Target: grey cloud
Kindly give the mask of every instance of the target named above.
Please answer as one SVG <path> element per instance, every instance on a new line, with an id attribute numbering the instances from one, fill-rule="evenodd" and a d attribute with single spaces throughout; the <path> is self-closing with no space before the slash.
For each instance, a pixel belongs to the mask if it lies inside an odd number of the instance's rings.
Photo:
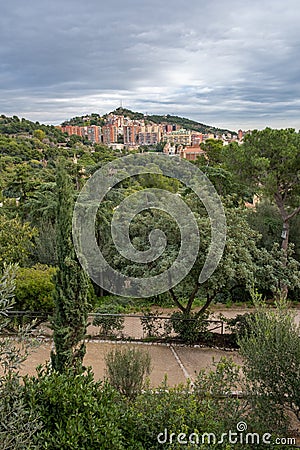
<path id="1" fill-rule="evenodd" d="M 1 6 L 0 29 L 0 113 L 22 115 L 36 120 L 57 123 L 69 117 L 94 111 L 103 113 L 119 105 L 121 98 L 127 107 L 150 113 L 176 113 L 208 123 L 235 128 L 242 126 L 300 126 L 299 109 L 300 88 L 299 27 L 300 10 L 298 0 L 288 0 L 284 3 L 270 0 L 255 0 L 250 4 L 236 0 L 198 1 L 167 0 L 163 3 L 157 0 L 100 2 L 96 0 L 76 1 L 12 0 Z"/>

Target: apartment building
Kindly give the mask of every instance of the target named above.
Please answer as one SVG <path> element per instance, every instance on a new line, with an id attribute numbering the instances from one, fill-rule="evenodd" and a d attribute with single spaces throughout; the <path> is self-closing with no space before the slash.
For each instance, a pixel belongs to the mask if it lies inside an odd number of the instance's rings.
<path id="1" fill-rule="evenodd" d="M 82 127 L 83 126 L 73 126 L 67 125 L 69 126 L 65 126 L 57 127 L 64 133 L 66 133 L 70 136 L 75 135 L 86 138 L 90 141 L 94 143 L 97 143 L 101 141 L 101 127 L 95 125 Z"/>
<path id="2" fill-rule="evenodd" d="M 141 126 L 137 124 L 133 124 L 131 125 L 127 125 L 123 127 L 124 139 L 124 144 L 127 145 L 133 145 L 133 146 L 138 144 L 138 141 L 139 137 L 138 137 L 140 130 Z"/>
<path id="3" fill-rule="evenodd" d="M 190 146 L 191 144 L 191 131 L 184 129 L 180 129 L 178 130 L 164 133 L 162 137 L 163 141 L 171 143 L 178 144 L 186 146 Z"/>
<path id="4" fill-rule="evenodd" d="M 67 125 L 69 126 L 60 126 L 56 127 L 59 128 L 63 133 L 67 133 L 69 136 L 76 135 L 82 137 L 82 131 L 80 126 L 73 126 Z"/>
<path id="5" fill-rule="evenodd" d="M 141 145 L 154 145 L 158 144 L 161 140 L 162 132 L 161 126 L 155 125 L 142 125 L 138 134 L 138 144 Z"/>
<path id="6" fill-rule="evenodd" d="M 118 132 L 119 130 L 117 125 L 111 124 L 107 124 L 102 127 L 102 136 L 103 142 L 105 145 L 109 145 L 113 143 L 117 143 L 118 141 Z"/>
<path id="7" fill-rule="evenodd" d="M 179 154 L 181 158 L 186 159 L 190 161 L 194 161 L 196 160 L 198 156 L 203 155 L 205 156 L 205 152 L 201 149 L 199 145 L 197 145 L 193 146 L 181 147 Z"/>
<path id="8" fill-rule="evenodd" d="M 82 129 L 82 136 L 86 138 L 91 142 L 93 143 L 97 143 L 101 142 L 101 127 L 94 125 L 90 125 L 92 126 L 81 127 Z"/>
<path id="9" fill-rule="evenodd" d="M 191 144 L 192 146 L 196 146 L 200 145 L 203 141 L 203 134 L 201 133 L 193 133 L 192 131 L 191 138 Z"/>

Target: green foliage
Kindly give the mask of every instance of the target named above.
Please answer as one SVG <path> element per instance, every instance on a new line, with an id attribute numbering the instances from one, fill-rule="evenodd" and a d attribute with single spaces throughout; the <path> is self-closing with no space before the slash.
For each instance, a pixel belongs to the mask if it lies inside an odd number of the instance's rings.
<path id="1" fill-rule="evenodd" d="M 112 304 L 106 304 L 96 309 L 95 313 L 100 315 L 94 317 L 93 321 L 93 325 L 99 327 L 99 334 L 105 336 L 105 337 L 110 336 L 115 336 L 116 332 L 120 332 L 124 326 L 124 317 L 115 315 L 121 313 L 121 308 L 116 305 Z"/>
<path id="2" fill-rule="evenodd" d="M 208 159 L 209 164 L 213 166 L 223 162 L 223 141 L 221 140 L 211 139 L 207 139 L 205 142 L 200 145 L 201 149 L 204 150 Z"/>
<path id="3" fill-rule="evenodd" d="M 284 306 L 280 306 L 275 310 L 271 310 L 264 307 L 259 308 L 256 314 L 247 317 L 249 332 L 239 338 L 240 352 L 244 359 L 244 370 L 249 382 L 249 389 L 252 394 L 253 402 L 253 407 L 256 411 L 258 422 L 262 420 L 270 426 L 271 431 L 275 425 L 284 425 L 286 417 L 285 413 L 286 409 L 294 413 L 300 422 L 300 354 L 299 325 L 295 324 L 292 314 Z"/>
<path id="4" fill-rule="evenodd" d="M 34 415 L 32 410 L 24 403 L 23 388 L 21 385 L 17 371 L 28 355 L 29 344 L 26 340 L 27 336 L 27 329 L 21 329 L 18 336 L 19 340 L 18 344 L 10 339 L 1 337 L 0 344 L 0 360 L 2 371 L 0 378 L 0 447 L 4 450 L 10 450 L 33 449 L 37 448 L 32 441 L 32 436 L 40 427 L 38 417 Z M 16 266 L 5 267 L 0 279 L 0 332 L 3 332 L 10 324 L 10 319 L 6 314 L 14 305 L 15 276 Z"/>
<path id="5" fill-rule="evenodd" d="M 143 310 L 143 315 L 140 320 L 141 320 L 142 327 L 144 332 L 148 338 L 166 338 L 170 337 L 172 330 L 172 323 L 170 319 L 162 319 L 158 316 L 162 315 L 157 311 L 154 312 L 149 309 Z"/>
<path id="6" fill-rule="evenodd" d="M 192 344 L 196 343 L 199 339 L 199 334 L 207 331 L 208 325 L 207 318 L 208 320 L 208 313 L 207 311 L 200 315 L 196 313 L 192 313 L 186 314 L 182 312 L 174 312 L 171 316 L 171 322 L 173 326 L 174 331 L 183 342 L 188 344 Z"/>
<path id="7" fill-rule="evenodd" d="M 236 152 L 228 152 L 226 159 L 227 168 L 235 173 L 236 177 L 240 178 L 247 184 L 255 188 L 256 192 L 261 194 L 266 198 L 271 200 L 277 207 L 281 220 L 282 229 L 281 240 L 282 238 L 281 246 L 284 252 L 284 256 L 281 261 L 283 267 L 286 263 L 288 249 L 290 229 L 290 223 L 293 218 L 299 214 L 300 210 L 300 133 L 293 129 L 277 130 L 266 128 L 265 130 L 259 131 L 255 130 L 250 134 L 246 136 L 243 145 L 236 148 Z M 286 299 L 289 287 L 281 281 L 280 286 L 281 296 Z"/>
<path id="8" fill-rule="evenodd" d="M 259 268 L 256 273 L 256 284 L 261 292 L 270 292 L 277 300 L 281 295 L 281 286 L 284 284 L 287 288 L 291 288 L 295 289 L 300 287 L 300 279 L 299 277 L 300 263 L 293 258 L 294 249 L 292 244 L 289 245 L 286 251 L 280 248 L 278 244 L 274 244 L 270 252 L 263 248 L 257 255 L 257 264 Z"/>
<path id="9" fill-rule="evenodd" d="M 260 238 L 258 242 L 259 246 L 262 246 L 270 250 L 272 249 L 274 242 L 280 243 L 280 237 L 282 229 L 282 225 L 280 215 L 276 206 L 269 201 L 265 200 L 257 204 L 255 209 L 249 209 L 247 216 L 247 220 L 251 227 L 260 233 Z"/>
<path id="10" fill-rule="evenodd" d="M 56 221 L 57 243 L 58 271 L 55 277 L 55 290 L 54 294 L 55 308 L 55 312 L 53 320 L 53 335 L 55 346 L 55 352 L 52 352 L 51 357 L 53 366 L 57 371 L 62 372 L 68 368 L 72 367 L 76 373 L 82 371 L 82 363 L 85 352 L 85 345 L 84 341 L 87 323 L 89 286 L 88 279 L 77 259 L 72 240 L 72 216 L 74 203 L 72 186 L 70 178 L 65 170 L 63 162 L 60 162 L 57 171 L 57 223 Z"/>
<path id="11" fill-rule="evenodd" d="M 132 299 L 131 297 L 123 297 L 111 295 L 107 295 L 107 296 L 97 298 L 95 304 L 96 307 L 102 308 L 108 307 L 108 308 L 112 307 L 116 309 L 120 313 L 125 313 L 130 311 L 131 309 L 135 304 L 136 299 Z"/>
<path id="12" fill-rule="evenodd" d="M 25 397 L 28 405 L 42 421 L 42 429 L 35 434 L 34 441 L 39 449 L 52 450 L 56 449 L 67 450 L 109 450 L 113 449 L 120 450 L 125 449 L 119 424 L 122 420 L 118 405 L 118 395 L 108 384 L 104 384 L 94 381 L 92 373 L 74 375 L 73 371 L 61 373 L 39 369 L 37 377 L 25 378 Z"/>
<path id="13" fill-rule="evenodd" d="M 56 268 L 41 265 L 37 265 L 30 268 L 20 268 L 17 273 L 16 282 L 16 289 L 15 293 L 16 297 L 16 308 L 20 310 L 25 310 L 49 312 L 53 311 L 54 305 L 53 297 L 54 287 L 53 278 L 56 272 Z"/>
<path id="14" fill-rule="evenodd" d="M 224 317 L 222 317 L 222 320 L 225 320 L 227 324 L 228 329 L 230 330 L 231 336 L 234 344 L 238 344 L 239 339 L 241 339 L 247 335 L 250 331 L 250 317 L 255 313 L 248 313 L 244 314 L 239 314 L 233 318 L 227 319 Z"/>
<path id="15" fill-rule="evenodd" d="M 1 450 L 36 450 L 40 448 L 38 444 L 34 443 L 33 435 L 41 428 L 40 418 L 26 403 L 24 399 L 24 388 L 20 384 L 19 379 L 15 374 L 14 376 L 3 378 L 1 376 L 0 391 L 0 444 Z"/>
<path id="16" fill-rule="evenodd" d="M 167 444 L 163 445 L 158 442 L 157 437 L 159 433 L 163 433 L 166 428 L 170 433 L 174 432 L 178 434 L 182 432 L 188 433 L 204 431 L 205 427 L 211 430 L 212 421 L 211 420 L 210 408 L 199 408 L 199 403 L 196 397 L 190 393 L 190 385 L 171 388 L 165 383 L 155 393 L 148 389 L 142 394 L 138 396 L 135 402 L 130 404 L 127 411 L 126 422 L 123 422 L 122 426 L 128 447 L 134 450 L 154 450 L 164 448 L 179 448 Z M 194 446 L 192 448 L 201 448 Z"/>
<path id="17" fill-rule="evenodd" d="M 141 391 L 146 376 L 149 375 L 151 368 L 151 360 L 149 354 L 143 350 L 129 347 L 130 348 L 116 348 L 105 355 L 105 360 L 107 368 L 107 373 L 110 384 L 122 394 L 131 399 L 136 397 Z"/>
<path id="18" fill-rule="evenodd" d="M 40 129 L 36 129 L 33 134 L 33 136 L 39 140 L 39 141 L 43 141 L 44 138 L 45 140 L 46 134 L 43 130 Z"/>
<path id="19" fill-rule="evenodd" d="M 193 391 L 190 383 L 172 388 L 165 382 L 154 392 L 148 389 L 142 394 L 137 397 L 135 401 L 128 406 L 126 420 L 122 425 L 126 441 L 132 449 L 158 450 L 162 448 L 166 448 L 176 450 L 180 448 L 176 438 L 180 433 L 184 433 L 188 436 L 195 432 L 199 437 L 199 444 L 183 445 L 188 449 L 204 449 L 211 448 L 220 449 L 233 448 L 226 444 L 212 444 L 202 443 L 202 433 L 215 433 L 216 437 L 221 437 L 222 434 L 230 429 L 234 430 L 238 421 L 243 419 L 243 406 L 238 398 L 224 398 L 224 393 L 231 392 L 236 386 L 238 375 L 238 368 L 230 361 L 223 360 L 216 366 L 215 371 L 201 372 L 198 377 Z M 163 444 L 158 442 L 158 434 L 162 433 L 160 439 L 164 440 L 165 430 L 167 430 L 168 439 L 174 433 L 173 445 L 167 442 Z M 242 448 L 237 444 L 234 448 Z"/>
<path id="20" fill-rule="evenodd" d="M 232 425 L 237 423 L 241 420 L 246 411 L 245 401 L 239 399 L 236 394 L 241 391 L 241 368 L 233 362 L 232 358 L 228 359 L 224 357 L 218 362 L 213 362 L 213 370 L 201 370 L 197 376 L 194 386 L 195 393 L 199 400 L 205 400 L 205 399 L 213 401 L 215 410 L 218 413 L 215 419 L 223 423 L 225 429 L 229 429 Z"/>
<path id="21" fill-rule="evenodd" d="M 8 218 L 1 214 L 0 215 L 0 268 L 3 268 L 4 263 L 18 263 L 21 265 L 25 263 L 33 246 L 32 238 L 36 235 L 36 230 L 30 227 L 29 223 L 22 224 L 18 218 Z"/>
<path id="22" fill-rule="evenodd" d="M 38 228 L 38 234 L 34 240 L 34 248 L 32 252 L 31 259 L 33 263 L 43 264 L 50 266 L 57 266 L 58 264 L 57 258 L 56 241 L 56 232 L 55 225 L 48 221 L 43 221 Z"/>
<path id="23" fill-rule="evenodd" d="M 12 135 L 29 136 L 33 134 L 37 130 L 43 131 L 48 138 L 52 141 L 64 142 L 64 137 L 60 130 L 54 126 L 50 125 L 43 125 L 38 122 L 32 122 L 23 118 L 19 119 L 17 116 L 9 117 L 2 115 L 0 117 L 0 133 L 5 134 Z"/>

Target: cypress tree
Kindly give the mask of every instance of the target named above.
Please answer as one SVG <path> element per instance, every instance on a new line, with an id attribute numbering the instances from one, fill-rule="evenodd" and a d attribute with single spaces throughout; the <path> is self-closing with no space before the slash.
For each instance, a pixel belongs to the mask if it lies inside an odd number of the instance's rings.
<path id="1" fill-rule="evenodd" d="M 81 372 L 83 368 L 82 364 L 86 349 L 84 340 L 86 333 L 88 310 L 88 279 L 77 259 L 72 240 L 72 218 L 74 203 L 74 191 L 70 177 L 67 173 L 62 160 L 58 164 L 56 177 L 57 197 L 56 238 L 58 262 L 58 270 L 55 280 L 55 291 L 54 295 L 55 305 L 55 311 L 52 324 L 55 349 L 51 354 L 51 359 L 53 368 L 61 373 L 71 368 L 77 373 Z"/>

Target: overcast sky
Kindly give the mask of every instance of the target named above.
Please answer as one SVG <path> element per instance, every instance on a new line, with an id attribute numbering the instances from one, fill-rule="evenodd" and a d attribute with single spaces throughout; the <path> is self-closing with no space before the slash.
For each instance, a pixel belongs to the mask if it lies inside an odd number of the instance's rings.
<path id="1" fill-rule="evenodd" d="M 126 108 L 147 113 L 177 114 L 208 124 L 237 130 L 238 128 L 291 127 L 300 129 L 300 0 L 210 0 L 116 0 L 112 1 L 94 0 L 11 0 L 1 2 L 0 15 L 0 113 L 28 118 L 35 121 L 57 124 L 68 118 L 93 112 L 103 114 L 123 104 Z"/>

